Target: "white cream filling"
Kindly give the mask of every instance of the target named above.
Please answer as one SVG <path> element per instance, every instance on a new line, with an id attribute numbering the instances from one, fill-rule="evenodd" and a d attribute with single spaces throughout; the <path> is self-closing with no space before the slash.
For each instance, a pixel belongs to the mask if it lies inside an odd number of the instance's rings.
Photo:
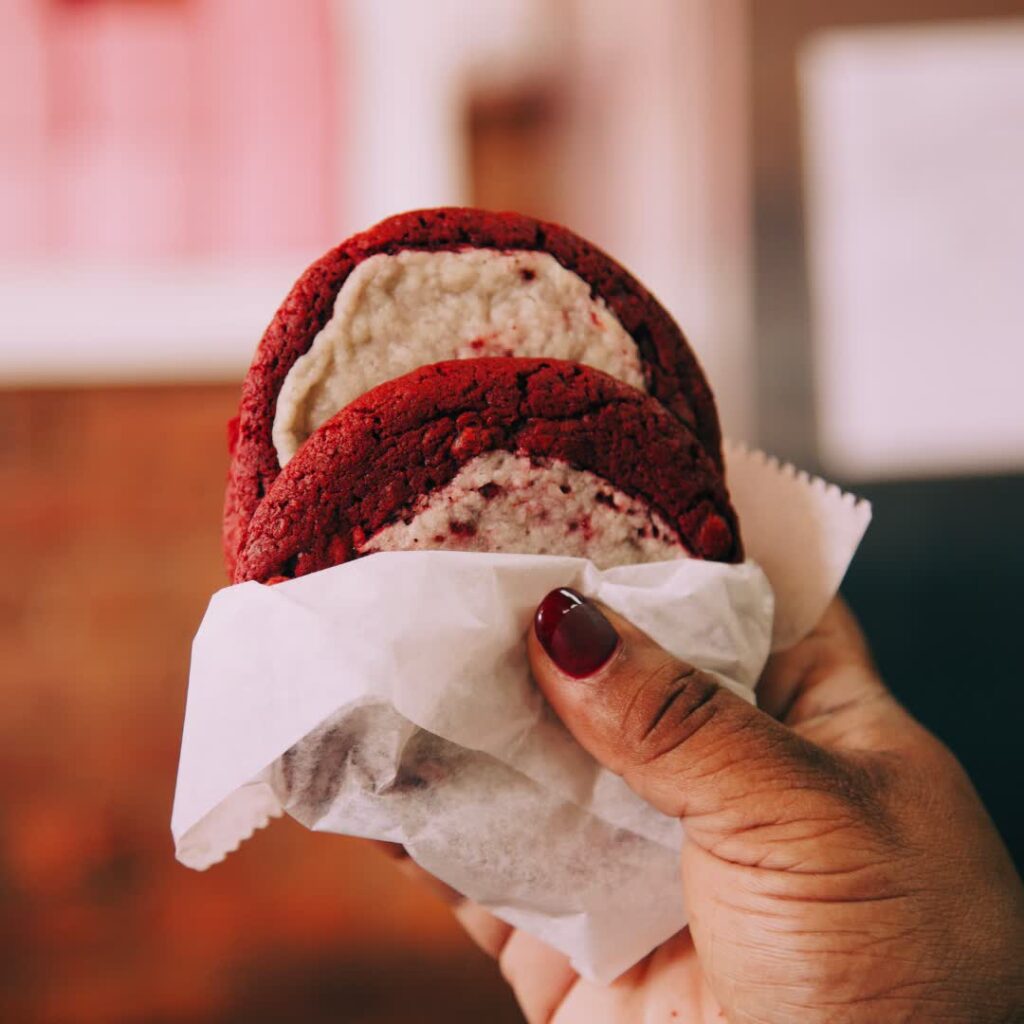
<path id="1" fill-rule="evenodd" d="M 272 437 L 282 467 L 321 423 L 359 396 L 379 384 L 424 365 L 447 359 L 502 355 L 562 358 L 595 367 L 641 390 L 645 382 L 635 343 L 601 299 L 591 297 L 590 286 L 545 252 L 471 249 L 457 252 L 404 251 L 373 256 L 356 266 L 339 291 L 331 318 L 287 374 L 276 404 Z"/>
<path id="2" fill-rule="evenodd" d="M 447 485 L 420 500 L 407 520 L 388 525 L 367 540 L 360 554 L 391 550 L 438 549 L 564 555 L 590 558 L 599 568 L 687 557 L 687 552 L 674 529 L 643 500 L 626 495 L 595 474 L 552 459 L 536 465 L 529 457 L 495 450 L 471 459 Z"/>

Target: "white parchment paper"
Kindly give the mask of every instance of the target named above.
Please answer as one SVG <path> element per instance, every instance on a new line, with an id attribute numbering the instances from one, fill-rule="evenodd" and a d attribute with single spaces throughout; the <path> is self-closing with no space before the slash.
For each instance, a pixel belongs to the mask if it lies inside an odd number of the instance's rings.
<path id="1" fill-rule="evenodd" d="M 681 825 L 653 810 L 580 748 L 552 714 L 530 679 L 524 641 L 538 603 L 553 587 L 569 585 L 619 611 L 674 654 L 718 676 L 723 684 L 750 698 L 769 649 L 787 647 L 811 629 L 835 592 L 871 516 L 867 504 L 756 453 L 734 446 L 727 449 L 728 477 L 750 559 L 739 567 L 688 559 L 599 570 L 586 559 L 450 552 L 383 553 L 270 587 L 248 582 L 215 593 L 195 640 L 172 826 L 179 861 L 200 870 L 218 861 L 283 810 L 313 829 L 401 842 L 419 864 L 456 889 L 565 953 L 584 976 L 610 981 L 685 924 L 678 874 Z"/>

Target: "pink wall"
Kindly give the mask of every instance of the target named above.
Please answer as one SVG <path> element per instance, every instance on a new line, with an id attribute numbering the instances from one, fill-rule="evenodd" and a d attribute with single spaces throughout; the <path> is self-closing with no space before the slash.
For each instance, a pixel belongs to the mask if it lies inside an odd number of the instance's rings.
<path id="1" fill-rule="evenodd" d="M 337 134 L 334 57 L 328 0 L 162 0 L 151 2 L 116 0 L 4 0 L 4 32 L 0 39 L 0 256 L 158 259 L 210 255 L 252 255 L 323 248 L 332 240 L 339 189 L 332 160 Z"/>

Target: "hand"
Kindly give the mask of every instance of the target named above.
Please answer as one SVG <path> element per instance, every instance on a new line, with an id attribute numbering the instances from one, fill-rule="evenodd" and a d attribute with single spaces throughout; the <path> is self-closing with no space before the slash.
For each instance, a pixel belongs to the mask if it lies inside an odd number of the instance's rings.
<path id="1" fill-rule="evenodd" d="M 627 622 L 568 591 L 554 591 L 542 604 L 528 643 L 533 674 L 552 706 L 580 743 L 661 812 L 682 818 L 687 832 L 680 872 L 691 924 L 609 987 L 579 979 L 565 957 L 524 933 L 513 930 L 468 901 L 455 899 L 455 913 L 478 943 L 498 960 L 528 1020 L 570 1024 L 617 1022 L 840 1022 L 965 1021 L 976 1023 L 1024 1020 L 1024 891 L 1005 849 L 964 772 L 948 750 L 901 709 L 880 681 L 850 612 L 836 601 L 808 639 L 770 660 L 758 688 L 760 711 L 668 654 Z"/>

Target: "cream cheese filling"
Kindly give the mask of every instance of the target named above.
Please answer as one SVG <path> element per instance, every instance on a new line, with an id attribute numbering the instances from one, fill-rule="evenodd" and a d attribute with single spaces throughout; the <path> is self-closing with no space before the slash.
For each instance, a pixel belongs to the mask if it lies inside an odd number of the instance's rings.
<path id="1" fill-rule="evenodd" d="M 500 355 L 567 359 L 595 367 L 635 387 L 645 389 L 643 373 L 635 343 L 602 299 L 593 297 L 589 285 L 545 252 L 470 249 L 456 252 L 403 251 L 376 255 L 358 264 L 340 288 L 331 318 L 287 374 L 276 404 L 272 436 L 280 464 L 284 466 L 311 433 L 336 412 L 373 387 L 421 366 L 447 359 Z"/>
<path id="2" fill-rule="evenodd" d="M 359 554 L 390 550 L 440 549 L 562 555 L 590 558 L 599 568 L 688 557 L 676 531 L 642 499 L 628 496 L 597 475 L 554 459 L 537 463 L 529 457 L 494 450 L 471 459 L 447 485 L 420 499 L 406 518 L 386 526 L 368 539 Z"/>

